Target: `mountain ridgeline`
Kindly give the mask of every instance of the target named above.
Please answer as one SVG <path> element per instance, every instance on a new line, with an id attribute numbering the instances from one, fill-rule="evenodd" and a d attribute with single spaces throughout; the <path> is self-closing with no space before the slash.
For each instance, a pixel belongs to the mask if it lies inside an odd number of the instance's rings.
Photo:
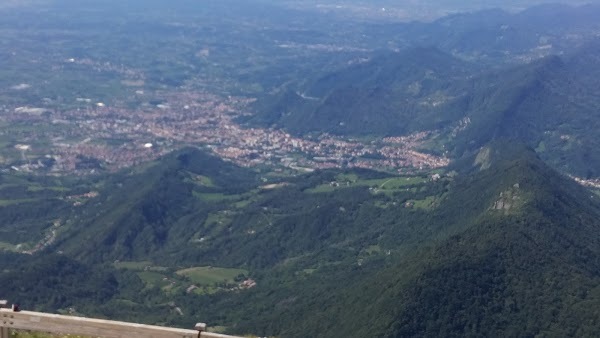
<path id="1" fill-rule="evenodd" d="M 372 60 L 326 76 L 318 80 L 306 90 L 305 94 L 294 92 L 289 89 L 275 98 L 272 108 L 267 100 L 264 107 L 258 103 L 257 114 L 252 117 L 252 122 L 263 123 L 285 128 L 295 133 L 326 132 L 341 135 L 366 135 L 370 134 L 389 135 L 405 134 L 415 130 L 432 129 L 446 125 L 463 117 L 464 110 L 459 102 L 453 103 L 451 107 L 441 107 L 437 101 L 460 94 L 453 92 L 452 84 L 467 77 L 469 68 L 466 63 L 459 60 L 434 48 L 419 48 L 405 52 L 382 55 Z"/>
<path id="2" fill-rule="evenodd" d="M 455 162 L 453 169 L 459 174 L 433 181 L 423 177 L 398 177 L 370 171 L 322 171 L 274 182 L 276 187 L 265 188 L 253 171 L 237 167 L 191 148 L 172 154 L 146 169 L 108 178 L 97 200 L 91 200 L 73 212 L 78 221 L 65 228 L 52 248 L 63 255 L 15 256 L 11 254 L 0 255 L 6 263 L 0 282 L 9 285 L 23 274 L 37 285 L 9 288 L 7 297 L 20 300 L 24 307 L 55 311 L 70 306 L 88 314 L 188 326 L 198 319 L 227 327 L 227 332 L 302 337 L 380 336 L 384 337 L 509 335 L 590 336 L 599 331 L 596 312 L 590 310 L 600 306 L 600 238 L 600 203 L 589 191 L 550 168 L 529 148 L 518 143 L 496 142 L 480 149 L 474 156 Z M 257 286 L 247 290 L 189 292 L 192 282 L 182 277 L 188 267 L 206 266 L 230 268 L 256 280 Z M 91 278 L 100 282 L 72 284 L 76 280 Z M 61 271 L 61 277 L 53 277 L 46 269 Z M 126 262 L 143 261 L 139 270 Z M 142 182 L 147 190 L 133 193 Z M 172 281 L 162 286 L 160 276 Z"/>
<path id="3" fill-rule="evenodd" d="M 578 6 L 544 5 L 513 13 L 495 9 L 446 16 L 432 22 L 374 22 L 367 18 L 397 15 L 395 0 L 376 5 L 354 0 L 349 8 L 317 6 L 306 1 L 181 1 L 175 5 L 156 0 L 137 3 L 60 0 L 14 10 L 1 9 L 3 33 L 0 61 L 5 65 L 0 87 L 0 165 L 0 298 L 19 304 L 24 309 L 190 328 L 200 320 L 221 333 L 277 337 L 600 337 L 600 4 Z M 361 20 L 340 14 L 357 8 Z"/>
<path id="4" fill-rule="evenodd" d="M 596 324 L 597 312 L 589 311 L 599 305 L 600 253 L 598 239 L 600 208 L 597 201 L 584 189 L 558 174 L 543 163 L 532 150 L 510 143 L 487 147 L 479 154 L 475 171 L 456 180 L 437 209 L 413 227 L 413 233 L 427 232 L 426 239 L 421 242 L 418 249 L 402 250 L 403 244 L 396 247 L 402 253 L 387 262 L 365 262 L 361 265 L 329 267 L 326 274 L 315 274 L 289 285 L 282 280 L 279 288 L 288 289 L 288 293 L 258 293 L 255 300 L 277 302 L 276 313 L 262 321 L 237 323 L 245 328 L 262 327 L 261 333 L 279 332 L 284 336 L 320 336 L 324 337 L 369 336 L 396 337 L 416 336 L 437 337 L 499 335 L 591 336 L 600 329 Z M 395 225 L 387 225 L 395 232 L 402 232 L 401 220 L 397 220 Z"/>
<path id="5" fill-rule="evenodd" d="M 241 193 L 257 185 L 255 174 L 214 157 L 196 149 L 190 148 L 182 151 L 170 154 L 141 174 L 117 175 L 108 180 L 101 196 L 92 203 L 87 204 L 76 214 L 80 221 L 66 232 L 61 241 L 65 251 L 77 257 L 93 261 L 102 261 L 108 259 L 144 259 L 164 250 L 177 248 L 193 235 L 210 211 L 215 207 L 197 196 L 207 197 Z M 87 246 L 80 246 L 83 241 Z"/>
<path id="6" fill-rule="evenodd" d="M 594 41 L 568 55 L 546 57 L 531 63 L 494 70 L 482 70 L 479 65 L 460 60 L 435 48 L 419 48 L 375 57 L 368 61 L 319 78 L 301 92 L 297 89 L 288 88 L 273 96 L 267 96 L 255 104 L 255 113 L 248 122 L 254 124 L 282 127 L 296 134 L 325 133 L 360 136 L 381 136 L 404 135 L 425 130 L 436 131 L 437 136 L 430 151 L 440 151 L 442 145 L 458 157 L 476 150 L 492 140 L 505 139 L 517 140 L 537 149 L 542 158 L 561 170 L 583 177 L 597 177 L 600 173 L 600 158 L 594 150 L 598 148 L 598 114 L 600 102 L 594 92 L 598 85 L 599 53 L 600 42 Z"/>
<path id="7" fill-rule="evenodd" d="M 268 98 L 257 103 L 251 122 L 282 127 L 299 134 L 315 132 L 326 132 L 341 135 L 394 135 L 403 134 L 418 130 L 439 128 L 463 117 L 464 111 L 459 102 L 453 104 L 443 110 L 437 101 L 459 95 L 460 91 L 455 93 L 453 84 L 466 78 L 469 73 L 469 64 L 434 48 L 418 48 L 402 52 L 382 55 L 375 57 L 371 60 L 325 76 L 317 80 L 302 93 L 287 88 L 275 98 Z"/>

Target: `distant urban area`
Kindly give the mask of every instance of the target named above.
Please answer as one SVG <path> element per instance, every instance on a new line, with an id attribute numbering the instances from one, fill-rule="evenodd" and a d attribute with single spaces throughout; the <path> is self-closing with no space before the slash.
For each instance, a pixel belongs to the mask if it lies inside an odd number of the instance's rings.
<path id="1" fill-rule="evenodd" d="M 236 122 L 237 118 L 248 113 L 247 105 L 254 99 L 234 97 L 221 97 L 203 92 L 182 91 L 175 93 L 152 93 L 161 100 L 151 99 L 147 101 L 160 103 L 143 105 L 138 108 L 129 108 L 124 104 L 110 105 L 87 98 L 76 98 L 77 108 L 61 110 L 36 107 L 4 107 L 3 122 L 12 125 L 24 124 L 42 127 L 18 131 L 18 143 L 13 146 L 19 154 L 11 164 L 4 158 L 5 170 L 32 172 L 42 170 L 57 174 L 89 174 L 105 168 L 110 171 L 122 169 L 153 160 L 179 147 L 189 145 L 206 147 L 220 157 L 246 167 L 262 165 L 306 171 L 330 168 L 355 167 L 396 171 L 402 168 L 422 170 L 446 166 L 449 162 L 448 158 L 427 154 L 417 150 L 430 133 L 422 132 L 407 136 L 362 141 L 325 134 L 308 138 L 297 137 L 279 129 L 245 128 Z M 140 96 L 150 95 L 139 89 L 136 94 Z M 39 141 L 48 140 L 48 144 Z"/>

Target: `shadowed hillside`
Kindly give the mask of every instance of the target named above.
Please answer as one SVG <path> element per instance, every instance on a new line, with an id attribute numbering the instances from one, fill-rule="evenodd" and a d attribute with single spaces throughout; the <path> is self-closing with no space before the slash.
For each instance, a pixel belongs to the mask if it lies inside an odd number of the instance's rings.
<path id="1" fill-rule="evenodd" d="M 434 131 L 436 136 L 430 145 L 430 151 L 438 152 L 450 149 L 456 157 L 473 151 L 493 140 L 510 139 L 525 143 L 539 152 L 542 158 L 560 170 L 584 177 L 597 177 L 600 159 L 596 154 L 599 127 L 597 123 L 600 103 L 595 92 L 598 85 L 598 41 L 593 41 L 573 53 L 562 56 L 549 56 L 527 64 L 490 71 L 482 71 L 479 67 L 432 48 L 419 48 L 374 58 L 367 62 L 327 75 L 316 81 L 302 94 L 288 90 L 258 101 L 255 108 L 257 113 L 249 119 L 249 123 L 281 127 L 298 134 L 329 133 L 340 135 L 382 137 L 392 135 L 404 135 L 425 130 Z"/>

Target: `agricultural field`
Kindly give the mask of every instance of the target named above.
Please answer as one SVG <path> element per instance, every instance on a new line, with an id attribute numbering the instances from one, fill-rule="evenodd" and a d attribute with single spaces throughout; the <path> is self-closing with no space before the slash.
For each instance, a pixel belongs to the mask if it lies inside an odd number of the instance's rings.
<path id="1" fill-rule="evenodd" d="M 177 275 L 186 277 L 194 283 L 208 286 L 220 283 L 230 284 L 235 283 L 236 276 L 247 275 L 249 271 L 241 269 L 225 268 L 206 266 L 204 267 L 197 267 L 180 270 L 176 272 Z"/>
<path id="2" fill-rule="evenodd" d="M 373 194 L 377 194 L 381 193 L 390 195 L 397 191 L 406 190 L 407 188 L 426 183 L 430 181 L 430 178 L 422 176 L 405 176 L 377 179 L 363 179 L 354 174 L 341 174 L 336 176 L 336 180 L 329 183 L 322 184 L 304 191 L 308 193 L 315 193 L 332 192 L 341 189 L 353 187 L 368 187 Z"/>
<path id="3" fill-rule="evenodd" d="M 198 287 L 195 293 L 214 293 L 222 289 L 222 286 L 236 284 L 239 282 L 241 276 L 248 276 L 248 271 L 243 269 L 225 268 L 208 266 L 187 268 L 176 271 L 172 269 L 160 266 L 155 266 L 151 261 L 124 261 L 114 263 L 115 268 L 135 271 L 138 277 L 143 281 L 147 288 L 151 288 L 156 287 L 161 288 L 164 292 L 186 289 L 192 284 Z"/>

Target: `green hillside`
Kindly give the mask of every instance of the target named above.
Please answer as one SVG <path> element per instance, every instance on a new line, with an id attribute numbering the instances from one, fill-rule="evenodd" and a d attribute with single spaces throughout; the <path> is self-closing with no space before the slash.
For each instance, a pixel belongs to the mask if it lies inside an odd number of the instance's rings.
<path id="1" fill-rule="evenodd" d="M 597 154 L 598 110 L 600 102 L 595 93 L 598 83 L 598 72 L 600 59 L 597 57 L 600 45 L 596 42 L 588 45 L 569 57 L 551 57 L 507 71 L 496 78 L 483 77 L 476 83 L 475 88 L 485 88 L 484 83 L 492 84 L 490 89 L 474 90 L 473 101 L 468 113 L 471 125 L 453 141 L 459 154 L 465 149 L 476 149 L 490 140 L 507 138 L 521 141 L 536 149 L 544 160 L 561 170 L 584 177 L 596 177 L 600 174 L 597 169 L 600 160 Z"/>
<path id="2" fill-rule="evenodd" d="M 462 88 L 457 88 L 456 83 L 465 81 L 470 71 L 478 66 L 464 62 L 434 48 L 417 48 L 398 53 L 391 53 L 375 57 L 370 61 L 324 76 L 308 86 L 304 95 L 287 89 L 277 95 L 258 102 L 255 108 L 258 114 L 250 118 L 251 123 L 283 127 L 295 133 L 303 134 L 317 132 L 324 132 L 342 135 L 396 135 L 424 129 L 434 129 L 448 124 L 463 117 L 463 103 L 455 98 L 461 95 Z"/>
<path id="3" fill-rule="evenodd" d="M 0 273 L 3 295 L 29 309 L 82 313 L 86 315 L 190 327 L 199 319 L 221 327 L 228 332 L 288 337 L 395 336 L 476 336 L 484 334 L 511 335 L 589 336 L 599 331 L 596 312 L 588 310 L 598 307 L 600 274 L 599 229 L 600 205 L 588 191 L 546 166 L 531 149 L 516 143 L 498 142 L 483 148 L 479 153 L 454 164 L 459 176 L 450 175 L 434 181 L 426 177 L 400 177 L 368 171 L 326 171 L 288 178 L 274 190 L 257 189 L 256 174 L 190 149 L 170 155 L 149 169 L 107 178 L 100 200 L 90 204 L 97 212 L 88 217 L 85 205 L 78 214 L 78 226 L 72 225 L 50 250 L 60 250 L 63 255 L 38 255 L 0 254 L 5 269 Z M 162 214 L 145 214 L 142 206 L 157 199 L 151 192 L 169 177 L 168 186 L 158 200 L 165 204 Z M 150 183 L 145 193 L 124 194 L 111 186 L 132 187 L 142 181 Z M 205 200 L 203 193 L 220 193 L 229 198 Z M 235 171 L 240 179 L 233 186 L 225 178 Z M 250 288 L 241 287 L 242 281 L 250 279 L 257 284 Z M 119 227 L 105 226 L 108 218 Z"/>
<path id="4" fill-rule="evenodd" d="M 0 5 L 0 156 L 0 297 L 29 310 L 187 328 L 201 321 L 219 333 L 266 337 L 600 337 L 600 3 L 579 6 L 548 4 L 516 12 L 494 9 L 449 15 L 431 22 L 399 22 L 409 14 L 429 17 L 432 4 L 396 1 L 218 0 L 132 1 L 30 0 L 18 7 Z M 456 6 L 457 0 L 437 0 L 437 8 L 486 8 L 498 0 Z M 509 0 L 503 7 L 516 9 L 517 3 L 541 3 L 547 0 Z M 49 338 L 54 335 L 20 332 L 14 337 Z"/>
<path id="5" fill-rule="evenodd" d="M 386 262 L 347 262 L 289 281 L 282 277 L 274 285 L 277 291 L 257 290 L 255 297 L 248 296 L 243 300 L 259 302 L 251 311 L 260 315 L 237 322 L 241 331 L 250 330 L 264 334 L 276 332 L 284 336 L 301 336 L 336 337 L 352 336 L 419 337 L 500 335 L 555 336 L 592 336 L 599 331 L 596 309 L 600 300 L 598 291 L 600 255 L 597 236 L 600 207 L 585 190 L 555 173 L 527 150 L 504 159 L 507 153 L 503 149 L 490 168 L 460 179 L 444 203 L 428 219 L 429 236 L 418 248 L 398 254 Z M 463 214 L 454 218 L 448 217 L 455 207 L 463 207 Z M 266 304 L 276 303 L 274 313 Z"/>
<path id="6" fill-rule="evenodd" d="M 97 198 L 84 205 L 76 214 L 78 221 L 66 230 L 58 246 L 66 252 L 87 261 L 106 261 L 111 259 L 132 260 L 146 260 L 158 251 L 171 249 L 180 250 L 182 245 L 191 239 L 202 227 L 211 213 L 218 209 L 223 201 L 242 201 L 248 196 L 244 195 L 259 184 L 254 173 L 230 164 L 191 147 L 171 154 L 141 172 L 117 174 L 105 180 Z M 221 196 L 217 200 L 213 196 Z"/>
<path id="7" fill-rule="evenodd" d="M 311 84 L 303 95 L 290 89 L 258 101 L 255 108 L 256 114 L 249 119 L 248 123 L 281 127 L 298 134 L 329 133 L 346 136 L 376 136 L 404 135 L 425 130 L 434 131 L 434 137 L 426 147 L 429 151 L 438 152 L 449 149 L 458 157 L 476 150 L 492 140 L 511 139 L 520 141 L 538 150 L 543 159 L 562 171 L 584 177 L 598 177 L 600 160 L 597 154 L 599 100 L 595 92 L 599 77 L 598 40 L 564 56 L 550 56 L 530 63 L 493 70 L 482 71 L 478 65 L 466 62 L 432 48 L 418 48 L 374 58 L 369 61 L 325 76 Z"/>

